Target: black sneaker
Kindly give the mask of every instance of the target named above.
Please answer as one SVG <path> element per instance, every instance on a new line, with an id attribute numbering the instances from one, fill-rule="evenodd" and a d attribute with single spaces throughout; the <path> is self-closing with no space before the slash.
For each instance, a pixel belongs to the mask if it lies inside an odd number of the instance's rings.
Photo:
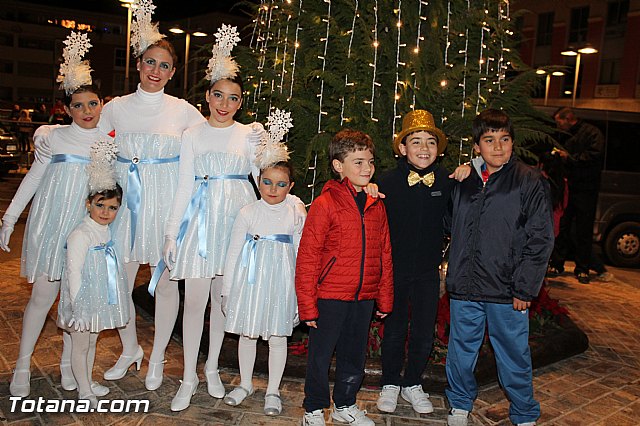
<path id="1" fill-rule="evenodd" d="M 576 275 L 577 280 L 582 284 L 589 284 L 590 282 L 589 274 L 587 273 L 581 272 Z"/>

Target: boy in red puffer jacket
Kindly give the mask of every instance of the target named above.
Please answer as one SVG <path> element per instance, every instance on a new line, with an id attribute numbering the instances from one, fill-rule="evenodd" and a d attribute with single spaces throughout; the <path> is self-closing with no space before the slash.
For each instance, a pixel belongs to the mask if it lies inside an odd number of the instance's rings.
<path id="1" fill-rule="evenodd" d="M 296 271 L 296 288 L 300 319 L 310 327 L 304 406 L 305 410 L 303 425 L 325 425 L 323 409 L 330 406 L 328 372 L 335 349 L 336 355 L 336 368 L 332 416 L 333 420 L 360 425 L 375 425 L 356 405 L 356 396 L 363 379 L 368 332 L 374 305 L 377 304 L 377 315 L 382 318 L 391 312 L 393 304 L 393 278 L 391 248 L 385 208 L 379 199 L 368 196 L 363 190 L 374 174 L 374 145 L 370 137 L 363 132 L 346 129 L 336 134 L 329 146 L 330 161 L 333 173 L 340 179 L 327 182 L 321 194 L 312 204 L 304 228 L 298 252 Z"/>

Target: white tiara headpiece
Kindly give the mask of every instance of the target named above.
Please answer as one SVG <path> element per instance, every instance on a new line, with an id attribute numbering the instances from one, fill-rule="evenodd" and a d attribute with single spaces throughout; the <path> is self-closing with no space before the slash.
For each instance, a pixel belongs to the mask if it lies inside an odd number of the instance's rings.
<path id="1" fill-rule="evenodd" d="M 57 78 L 57 82 L 61 83 L 60 87 L 68 95 L 70 95 L 81 86 L 92 84 L 91 71 L 89 61 L 82 59 L 92 45 L 90 44 L 87 33 L 72 32 L 63 43 L 67 46 L 63 50 L 63 57 L 64 61 L 60 66 L 59 74 Z"/>
<path id="2" fill-rule="evenodd" d="M 288 161 L 290 157 L 290 153 L 286 145 L 281 141 L 284 136 L 293 126 L 291 113 L 283 110 L 276 109 L 268 117 L 266 125 L 268 130 L 256 149 L 256 158 L 255 163 L 261 171 L 279 162 Z"/>
<path id="3" fill-rule="evenodd" d="M 230 79 L 235 78 L 239 70 L 239 66 L 231 56 L 231 51 L 237 44 L 241 40 L 238 33 L 237 28 L 229 25 L 222 24 L 215 35 L 216 41 L 212 50 L 212 56 L 209 62 L 206 77 L 210 82 L 215 82 L 221 79 Z"/>
<path id="4" fill-rule="evenodd" d="M 152 0 L 137 0 L 130 5 L 135 19 L 131 24 L 131 44 L 135 58 L 140 57 L 146 50 L 150 46 L 166 36 L 161 34 L 158 29 L 158 23 L 153 24 L 151 21 L 151 16 L 156 8 Z"/>
<path id="5" fill-rule="evenodd" d="M 91 149 L 90 155 L 91 161 L 86 167 L 86 171 L 88 176 L 89 191 L 91 195 L 108 190 L 116 189 L 115 168 L 116 155 L 118 151 L 117 146 L 112 139 L 102 138 L 95 142 Z"/>

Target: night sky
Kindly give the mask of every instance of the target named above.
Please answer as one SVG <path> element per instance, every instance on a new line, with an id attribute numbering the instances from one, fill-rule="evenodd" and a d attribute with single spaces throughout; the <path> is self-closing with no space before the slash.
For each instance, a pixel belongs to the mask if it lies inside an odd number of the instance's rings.
<path id="1" fill-rule="evenodd" d="M 154 3 L 157 7 L 153 16 L 153 21 L 158 21 L 175 20 L 210 12 L 221 11 L 221 12 L 242 13 L 236 9 L 232 11 L 232 7 L 242 1 L 218 0 L 154 0 Z M 118 14 L 122 12 L 119 0 L 23 0 L 23 2 L 28 3 L 42 4 L 50 6 L 55 6 L 68 9 L 75 9 Z"/>

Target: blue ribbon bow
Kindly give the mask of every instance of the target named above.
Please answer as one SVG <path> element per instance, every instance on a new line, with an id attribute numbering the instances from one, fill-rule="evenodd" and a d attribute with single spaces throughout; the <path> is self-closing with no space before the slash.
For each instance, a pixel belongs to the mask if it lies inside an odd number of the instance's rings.
<path id="1" fill-rule="evenodd" d="M 182 217 L 176 242 L 176 246 L 179 247 L 185 236 L 190 222 L 192 220 L 197 207 L 198 212 L 197 223 L 198 245 L 198 255 L 206 260 L 207 254 L 207 228 L 205 222 L 205 214 L 208 198 L 208 181 L 215 179 L 231 179 L 248 180 L 248 175 L 238 175 L 224 174 L 212 176 L 206 175 L 201 177 L 195 175 L 195 182 L 200 182 L 199 185 Z M 153 296 L 159 280 L 166 267 L 163 257 L 158 263 L 154 272 L 147 291 Z"/>
<path id="2" fill-rule="evenodd" d="M 138 164 L 162 164 L 171 163 L 179 161 L 179 156 L 167 158 L 147 159 L 140 159 L 136 157 L 129 159 L 117 156 L 117 161 L 123 163 L 130 163 L 128 171 L 126 200 L 128 208 L 130 212 L 131 225 L 130 246 L 130 250 L 133 250 L 135 239 L 138 214 L 140 206 L 142 189 L 141 180 L 138 168 Z"/>
<path id="3" fill-rule="evenodd" d="M 117 285 L 118 273 L 116 253 L 113 247 L 114 243 L 111 239 L 108 243 L 92 247 L 92 250 L 97 251 L 104 250 L 106 259 L 108 280 L 108 305 L 116 305 L 118 300 L 117 289 Z"/>
<path id="4" fill-rule="evenodd" d="M 246 241 L 242 250 L 242 257 L 241 266 L 244 268 L 249 268 L 248 275 L 248 281 L 251 285 L 255 284 L 255 278 L 257 241 L 262 240 L 266 240 L 280 242 L 289 244 L 293 244 L 293 236 L 288 234 L 276 234 L 264 236 L 246 234 L 245 239 Z"/>

